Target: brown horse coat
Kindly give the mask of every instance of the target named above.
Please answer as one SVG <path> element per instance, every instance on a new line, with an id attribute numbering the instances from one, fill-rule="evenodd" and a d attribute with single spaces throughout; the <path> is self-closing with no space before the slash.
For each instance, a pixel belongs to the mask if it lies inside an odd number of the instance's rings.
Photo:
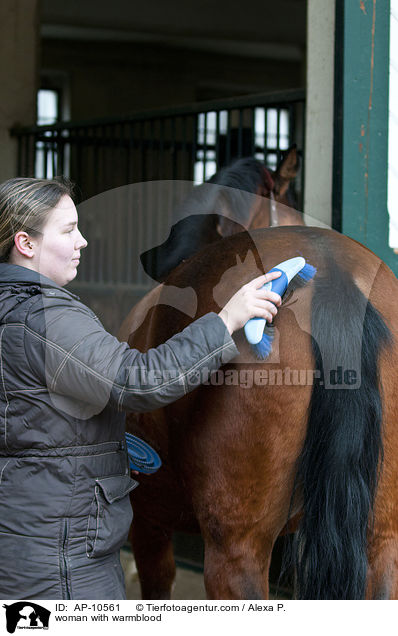
<path id="1" fill-rule="evenodd" d="M 275 320 L 276 336 L 270 359 L 262 363 L 255 359 L 241 332 L 235 338 L 240 355 L 222 370 L 223 375 L 164 409 L 129 418 L 128 429 L 153 445 L 162 457 L 163 467 L 155 476 L 140 478 L 141 485 L 131 494 L 135 516 L 133 524 L 133 543 L 144 598 L 168 597 L 175 572 L 170 538 L 174 530 L 201 531 L 205 544 L 205 582 L 208 595 L 214 598 L 266 598 L 268 594 L 268 571 L 272 548 L 287 521 L 301 511 L 302 501 L 298 495 L 290 508 L 298 457 L 305 441 L 314 370 L 314 356 L 311 344 L 311 303 L 314 286 L 311 282 L 286 299 Z M 162 289 L 158 290 L 158 304 L 150 309 L 140 328 L 134 334 L 120 333 L 133 347 L 144 350 L 159 344 L 207 311 L 218 311 L 222 305 L 242 284 L 286 259 L 301 255 L 318 270 L 317 277 L 326 276 L 339 304 L 336 312 L 342 319 L 353 310 L 333 287 L 333 263 L 346 273 L 382 316 L 392 335 L 392 345 L 382 350 L 379 360 L 380 385 L 383 402 L 384 461 L 374 509 L 374 524 L 369 534 L 367 596 L 398 598 L 398 574 L 395 566 L 398 555 L 398 430 L 395 424 L 398 416 L 397 379 L 398 360 L 397 337 L 398 282 L 386 265 L 365 247 L 333 231 L 310 228 L 287 227 L 261 230 L 233 236 L 204 250 L 174 271 L 165 284 L 180 289 L 193 288 L 197 298 L 197 313 L 162 304 Z M 325 321 L 325 331 L 333 327 Z"/>

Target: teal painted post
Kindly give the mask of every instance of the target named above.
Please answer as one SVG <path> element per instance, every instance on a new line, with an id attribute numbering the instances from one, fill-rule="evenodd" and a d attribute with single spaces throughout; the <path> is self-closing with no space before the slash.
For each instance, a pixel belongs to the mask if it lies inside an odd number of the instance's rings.
<path id="1" fill-rule="evenodd" d="M 341 135 L 340 149 L 341 165 L 340 179 L 341 231 L 367 246 L 381 258 L 398 274 L 398 257 L 388 245 L 389 218 L 387 208 L 388 134 L 389 52 L 390 0 L 345 0 L 337 3 L 337 10 L 344 12 L 339 21 L 343 32 L 340 41 L 343 47 L 341 63 L 341 77 L 336 73 L 336 91 L 342 91 L 342 118 L 340 128 L 336 133 Z"/>

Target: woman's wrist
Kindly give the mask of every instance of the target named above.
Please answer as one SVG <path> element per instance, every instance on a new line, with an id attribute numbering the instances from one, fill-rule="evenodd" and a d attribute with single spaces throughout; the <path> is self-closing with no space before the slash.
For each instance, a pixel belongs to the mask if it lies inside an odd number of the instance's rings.
<path id="1" fill-rule="evenodd" d="M 218 315 L 223 321 L 230 335 L 232 335 L 234 331 L 233 327 L 228 319 L 229 315 L 229 312 L 224 309 L 222 309 L 219 313 Z"/>

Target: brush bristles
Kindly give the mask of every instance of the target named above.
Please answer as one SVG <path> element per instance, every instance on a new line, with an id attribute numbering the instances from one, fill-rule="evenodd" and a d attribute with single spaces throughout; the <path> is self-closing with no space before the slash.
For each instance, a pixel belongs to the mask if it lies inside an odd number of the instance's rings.
<path id="1" fill-rule="evenodd" d="M 272 349 L 273 335 L 269 334 L 263 334 L 261 341 L 257 344 L 252 346 L 255 354 L 257 358 L 261 360 L 265 360 L 269 355 Z"/>
<path id="2" fill-rule="evenodd" d="M 274 337 L 274 326 L 266 325 L 262 339 L 258 344 L 252 346 L 254 353 L 258 359 L 265 360 L 271 352 L 272 348 L 272 344 Z M 307 263 L 294 277 L 287 288 L 284 297 L 290 292 L 307 284 L 315 275 L 318 269 Z"/>
<path id="3" fill-rule="evenodd" d="M 311 265 L 310 264 L 306 264 L 298 273 L 296 276 L 307 282 L 312 279 L 315 275 L 317 271 L 317 269 Z"/>

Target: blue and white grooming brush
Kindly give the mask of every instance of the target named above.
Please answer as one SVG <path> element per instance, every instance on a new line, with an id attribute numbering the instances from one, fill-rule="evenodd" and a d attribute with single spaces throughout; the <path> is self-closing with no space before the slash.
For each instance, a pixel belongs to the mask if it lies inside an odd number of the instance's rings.
<path id="1" fill-rule="evenodd" d="M 295 257 L 279 264 L 268 272 L 280 271 L 282 276 L 267 283 L 262 287 L 277 293 L 282 297 L 292 279 L 297 275 L 302 285 L 312 279 L 316 273 L 316 268 L 306 263 L 304 258 L 300 257 Z M 253 347 L 257 356 L 261 359 L 265 359 L 269 354 L 271 350 L 273 338 L 273 334 L 272 327 L 268 329 L 270 333 L 264 333 L 266 326 L 266 320 L 262 318 L 253 318 L 248 321 L 244 327 L 245 334 L 248 341 Z"/>
<path id="2" fill-rule="evenodd" d="M 125 433 L 125 435 L 129 460 L 131 470 L 135 470 L 147 474 L 155 473 L 160 467 L 162 463 L 160 458 L 154 449 L 148 444 L 139 438 L 129 433 Z"/>

